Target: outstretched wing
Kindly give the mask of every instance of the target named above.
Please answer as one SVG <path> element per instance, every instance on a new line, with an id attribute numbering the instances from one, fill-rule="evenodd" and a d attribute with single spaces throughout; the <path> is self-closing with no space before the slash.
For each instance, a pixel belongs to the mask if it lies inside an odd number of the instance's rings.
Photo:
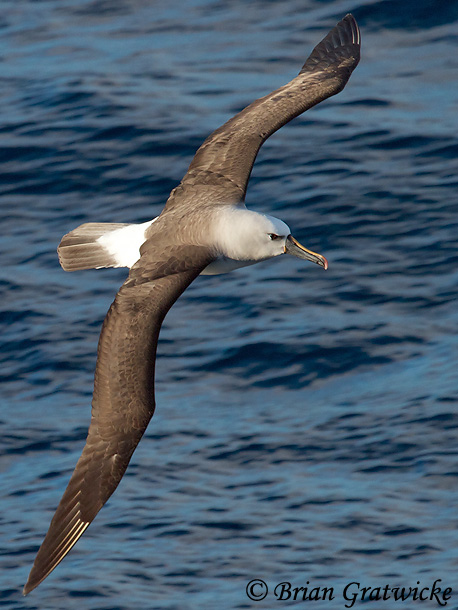
<path id="1" fill-rule="evenodd" d="M 154 374 L 157 343 L 161 324 L 168 310 L 182 293 L 212 259 L 204 247 L 171 247 L 153 262 L 146 255 L 132 268 L 128 278 L 119 291 L 105 319 L 99 341 L 92 407 L 92 416 L 86 444 L 40 548 L 24 589 L 25 595 L 40 584 L 74 546 L 118 485 L 141 438 L 154 412 Z"/>
<path id="2" fill-rule="evenodd" d="M 298 76 L 284 86 L 262 98 L 258 99 L 228 121 L 208 137 L 198 150 L 184 178 L 167 203 L 168 209 L 181 199 L 181 193 L 188 186 L 208 185 L 224 186 L 226 198 L 234 191 L 231 199 L 237 197 L 239 201 L 244 200 L 247 186 L 256 155 L 264 141 L 282 126 L 308 109 L 343 89 L 360 58 L 360 33 L 355 19 L 349 14 L 335 26 L 315 48 L 303 66 Z"/>

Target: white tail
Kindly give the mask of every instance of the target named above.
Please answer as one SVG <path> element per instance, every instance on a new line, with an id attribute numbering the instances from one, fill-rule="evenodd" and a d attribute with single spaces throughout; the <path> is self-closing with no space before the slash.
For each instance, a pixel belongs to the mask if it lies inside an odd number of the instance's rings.
<path id="1" fill-rule="evenodd" d="M 145 240 L 145 231 L 155 219 L 141 224 L 103 223 L 84 223 L 63 237 L 57 250 L 61 266 L 66 271 L 74 271 L 88 269 L 96 269 L 110 267 L 131 267 L 140 257 L 139 249 Z"/>

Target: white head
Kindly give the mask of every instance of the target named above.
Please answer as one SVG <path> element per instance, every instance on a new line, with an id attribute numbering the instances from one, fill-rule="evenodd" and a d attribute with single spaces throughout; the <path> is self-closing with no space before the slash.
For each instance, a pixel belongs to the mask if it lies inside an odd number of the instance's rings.
<path id="1" fill-rule="evenodd" d="M 286 238 L 290 233 L 289 227 L 282 221 L 273 217 L 255 212 L 242 208 L 226 208 L 221 211 L 215 227 L 216 231 L 215 240 L 218 245 L 219 253 L 233 260 L 248 261 L 256 262 L 274 257 L 284 253 L 285 249 Z"/>
<path id="2" fill-rule="evenodd" d="M 273 217 L 248 210 L 244 208 L 225 207 L 221 209 L 213 226 L 214 230 L 212 237 L 212 242 L 217 244 L 218 254 L 236 261 L 242 261 L 248 264 L 268 259 L 286 253 L 314 262 L 327 269 L 327 262 L 325 258 L 301 246 L 291 235 L 289 227 L 282 221 Z"/>

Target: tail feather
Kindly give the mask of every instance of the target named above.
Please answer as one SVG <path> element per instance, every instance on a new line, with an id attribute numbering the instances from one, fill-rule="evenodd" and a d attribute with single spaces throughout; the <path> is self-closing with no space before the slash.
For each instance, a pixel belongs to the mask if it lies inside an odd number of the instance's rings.
<path id="1" fill-rule="evenodd" d="M 131 267 L 140 257 L 139 248 L 145 240 L 145 231 L 150 225 L 152 221 L 141 224 L 103 223 L 84 223 L 64 236 L 61 241 L 57 250 L 61 266 L 66 271 L 74 271 L 88 269 L 94 269 L 110 267 Z"/>
<path id="2" fill-rule="evenodd" d="M 127 224 L 115 223 L 85 223 L 70 232 L 63 237 L 57 249 L 60 264 L 65 271 L 72 271 L 117 266 L 116 259 L 98 240 L 104 235 L 128 226 Z"/>

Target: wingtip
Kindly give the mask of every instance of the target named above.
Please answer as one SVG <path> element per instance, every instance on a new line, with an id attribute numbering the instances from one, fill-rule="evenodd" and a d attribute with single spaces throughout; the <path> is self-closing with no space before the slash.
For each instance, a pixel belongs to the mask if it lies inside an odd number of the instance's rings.
<path id="1" fill-rule="evenodd" d="M 359 27 L 357 22 L 354 16 L 350 12 L 337 24 L 336 28 L 341 24 L 350 27 L 352 35 L 352 40 L 353 44 L 360 46 L 361 42 L 361 36 Z"/>
<path id="2" fill-rule="evenodd" d="M 39 583 L 33 584 L 30 581 L 30 576 L 23 588 L 22 593 L 23 596 L 27 596 L 30 592 L 37 587 Z"/>
<path id="3" fill-rule="evenodd" d="M 299 74 L 325 70 L 329 68 L 333 69 L 341 65 L 345 65 L 346 69 L 353 70 L 359 62 L 360 55 L 361 37 L 359 27 L 353 15 L 349 13 L 334 26 L 317 46 L 316 45 L 311 54 L 303 66 Z"/>
<path id="4" fill-rule="evenodd" d="M 38 552 L 31 570 L 29 576 L 28 580 L 23 590 L 23 594 L 26 595 L 44 581 L 49 575 L 60 563 L 70 551 L 86 530 L 91 521 L 84 521 L 78 518 L 73 518 L 69 523 L 65 523 L 64 529 L 60 531 L 56 527 L 60 527 L 58 516 L 60 504 L 52 521 L 47 534 Z M 61 502 L 65 499 L 65 493 Z"/>
<path id="5" fill-rule="evenodd" d="M 322 42 L 329 40 L 333 41 L 335 47 L 353 45 L 360 46 L 361 40 L 360 30 L 356 20 L 352 14 L 348 13 L 344 18 L 340 20 L 328 34 Z"/>
<path id="6" fill-rule="evenodd" d="M 37 578 L 35 573 L 36 571 L 36 565 L 34 564 L 31 570 L 27 581 L 23 588 L 22 595 L 26 596 L 32 591 L 40 585 L 49 573 L 49 572 L 43 576 Z"/>

